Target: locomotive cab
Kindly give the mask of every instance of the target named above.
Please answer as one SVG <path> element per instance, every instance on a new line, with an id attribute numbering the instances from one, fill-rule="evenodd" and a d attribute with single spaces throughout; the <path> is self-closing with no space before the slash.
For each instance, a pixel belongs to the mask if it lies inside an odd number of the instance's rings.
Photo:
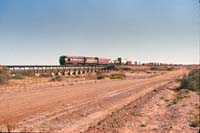
<path id="1" fill-rule="evenodd" d="M 60 64 L 61 65 L 65 65 L 65 60 L 66 56 L 61 56 L 59 60 Z"/>

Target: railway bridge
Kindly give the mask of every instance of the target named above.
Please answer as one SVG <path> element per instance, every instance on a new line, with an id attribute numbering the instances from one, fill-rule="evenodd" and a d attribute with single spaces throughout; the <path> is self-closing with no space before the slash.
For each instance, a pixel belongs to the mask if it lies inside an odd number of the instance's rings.
<path id="1" fill-rule="evenodd" d="M 100 71 L 108 72 L 111 71 L 113 67 L 109 65 L 88 66 L 69 66 L 51 65 L 8 65 L 4 67 L 7 67 L 9 70 L 11 75 L 14 76 L 19 73 L 20 74 L 26 75 L 41 76 L 53 76 L 57 75 L 62 76 L 79 75 L 89 73 Z"/>

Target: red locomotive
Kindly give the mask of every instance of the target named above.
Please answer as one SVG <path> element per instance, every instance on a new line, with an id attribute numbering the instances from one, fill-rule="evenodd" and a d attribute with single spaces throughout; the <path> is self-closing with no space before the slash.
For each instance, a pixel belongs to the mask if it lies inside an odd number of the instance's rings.
<path id="1" fill-rule="evenodd" d="M 61 66 L 62 65 L 109 65 L 110 63 L 110 59 L 102 58 L 94 57 L 90 57 L 74 56 L 61 56 L 59 60 Z"/>

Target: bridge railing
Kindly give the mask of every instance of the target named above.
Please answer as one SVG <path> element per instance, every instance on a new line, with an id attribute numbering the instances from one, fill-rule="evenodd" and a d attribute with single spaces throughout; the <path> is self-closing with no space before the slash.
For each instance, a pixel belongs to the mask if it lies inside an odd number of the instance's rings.
<path id="1" fill-rule="evenodd" d="M 50 65 L 8 65 L 4 67 L 7 67 L 10 71 L 10 72 L 14 77 L 17 73 L 26 74 L 24 75 L 28 74 L 37 75 L 47 74 L 50 75 L 77 75 L 91 72 L 102 71 L 107 71 L 111 70 L 110 67 L 106 66 L 73 66 L 68 66 Z"/>

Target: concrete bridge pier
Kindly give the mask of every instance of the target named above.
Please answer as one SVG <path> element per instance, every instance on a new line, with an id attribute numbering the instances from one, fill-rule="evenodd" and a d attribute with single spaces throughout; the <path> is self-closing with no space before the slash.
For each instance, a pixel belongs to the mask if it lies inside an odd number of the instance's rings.
<path id="1" fill-rule="evenodd" d="M 81 75 L 81 73 L 80 69 L 77 69 L 77 75 Z"/>
<path id="2" fill-rule="evenodd" d="M 109 73 L 109 69 L 105 69 L 105 72 L 108 73 Z"/>
<path id="3" fill-rule="evenodd" d="M 62 76 L 62 72 L 58 70 L 56 73 L 57 76 Z"/>
<path id="4" fill-rule="evenodd" d="M 68 76 L 69 71 L 68 73 L 68 71 L 64 71 L 64 75 L 65 77 Z"/>
<path id="5" fill-rule="evenodd" d="M 94 73 L 95 71 L 95 69 L 93 68 L 91 68 L 91 72 Z"/>
<path id="6" fill-rule="evenodd" d="M 55 77 L 55 74 L 52 70 L 51 75 L 53 77 Z"/>
<path id="7" fill-rule="evenodd" d="M 34 76 L 39 77 L 40 75 L 40 74 L 35 72 L 34 75 Z"/>
<path id="8" fill-rule="evenodd" d="M 24 66 L 7 66 L 10 70 L 10 74 L 15 74 L 15 75 L 19 73 L 23 75 L 29 75 L 40 76 L 44 75 L 45 76 L 53 76 L 60 75 L 58 76 L 65 75 L 63 76 L 75 75 L 79 75 L 88 73 L 92 73 L 100 71 L 101 72 L 109 72 L 113 69 L 108 67 L 106 68 L 102 66 L 96 66 L 90 67 L 92 66 L 75 67 L 63 66 L 45 66 L 30 66 L 26 65 Z"/>
<path id="9" fill-rule="evenodd" d="M 87 67 L 85 70 L 86 75 L 88 72 L 89 74 L 89 69 Z"/>
<path id="10" fill-rule="evenodd" d="M 76 75 L 76 70 L 72 70 L 72 75 Z"/>
<path id="11" fill-rule="evenodd" d="M 73 70 L 73 74 L 74 76 L 77 75 L 77 71 L 75 70 Z"/>
<path id="12" fill-rule="evenodd" d="M 82 74 L 85 74 L 86 72 L 86 70 L 84 68 L 82 71 Z"/>
<path id="13" fill-rule="evenodd" d="M 73 75 L 73 71 L 71 69 L 68 73 L 69 76 Z"/>

